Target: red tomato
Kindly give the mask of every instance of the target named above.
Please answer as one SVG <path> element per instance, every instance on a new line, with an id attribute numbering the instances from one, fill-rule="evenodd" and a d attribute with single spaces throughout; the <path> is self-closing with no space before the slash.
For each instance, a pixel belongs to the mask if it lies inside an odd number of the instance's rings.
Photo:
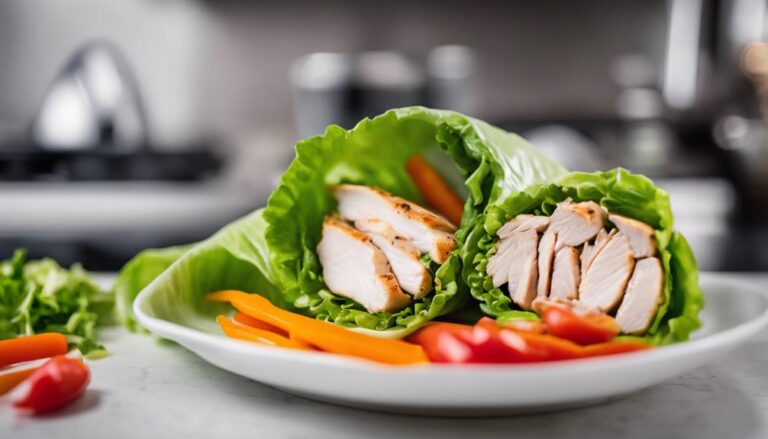
<path id="1" fill-rule="evenodd" d="M 69 358 L 63 355 L 54 357 L 32 373 L 25 382 L 29 384 L 29 389 L 27 393 L 22 399 L 15 402 L 14 407 L 24 410 L 37 414 L 53 411 L 65 406 L 82 395 L 90 380 L 90 373 L 88 368 L 81 360 Z"/>
<path id="2" fill-rule="evenodd" d="M 473 327 L 461 325 L 436 323 L 428 326 L 409 337 L 409 341 L 422 346 L 432 362 L 459 364 L 484 363 L 525 363 L 563 360 L 581 357 L 580 347 L 568 341 L 545 335 L 515 331 L 498 327 L 493 319 L 484 318 Z"/>
<path id="3" fill-rule="evenodd" d="M 543 310 L 541 317 L 548 332 L 553 335 L 573 342 L 582 345 L 587 345 L 606 342 L 610 340 L 620 333 L 620 328 L 612 317 L 605 315 L 599 315 L 579 316 L 572 311 L 559 306 L 549 306 Z"/>

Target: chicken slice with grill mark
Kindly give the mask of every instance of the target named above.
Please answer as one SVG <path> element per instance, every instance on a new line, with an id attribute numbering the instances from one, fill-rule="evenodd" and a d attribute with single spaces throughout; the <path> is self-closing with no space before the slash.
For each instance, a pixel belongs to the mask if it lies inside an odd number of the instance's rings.
<path id="1" fill-rule="evenodd" d="M 497 237 L 504 238 L 511 236 L 516 231 L 524 231 L 532 228 L 538 232 L 544 231 L 550 225 L 550 218 L 545 216 L 539 216 L 524 214 L 520 214 L 512 220 L 508 222 L 497 231 Z"/>
<path id="2" fill-rule="evenodd" d="M 401 290 L 384 253 L 374 245 L 368 236 L 340 220 L 329 217 L 324 220 L 321 240 L 317 247 L 317 252 L 322 266 L 325 283 L 333 293 L 357 301 L 370 312 L 397 311 L 405 307 L 410 301 L 410 297 Z"/>
<path id="3" fill-rule="evenodd" d="M 421 263 L 419 251 L 408 242 L 407 238 L 397 234 L 391 226 L 380 220 L 369 219 L 371 220 L 360 220 L 355 222 L 355 227 L 369 236 L 377 247 L 383 251 L 401 288 L 416 299 L 422 298 L 432 289 L 432 278 L 425 266 Z"/>
<path id="4" fill-rule="evenodd" d="M 448 256 L 457 246 L 453 234 L 456 228 L 444 218 L 402 198 L 394 196 L 381 190 L 364 186 L 345 184 L 330 187 L 338 202 L 338 209 L 341 217 L 351 222 L 367 219 L 379 219 L 390 225 L 398 234 L 406 237 L 420 252 L 429 253 L 433 261 L 442 264 L 447 260 Z"/>
<path id="5" fill-rule="evenodd" d="M 609 219 L 628 239 L 634 255 L 637 259 L 654 256 L 655 252 L 654 230 L 647 224 L 637 220 L 616 214 L 610 214 Z"/>
<path id="6" fill-rule="evenodd" d="M 538 248 L 538 268 L 537 297 L 547 297 L 550 292 L 552 273 L 552 268 L 555 252 L 556 235 L 552 230 L 547 230 L 541 237 Z"/>
<path id="7" fill-rule="evenodd" d="M 579 289 L 579 301 L 587 307 L 602 312 L 608 312 L 614 309 L 621 300 L 634 267 L 634 258 L 627 237 L 621 233 L 616 233 L 597 254 L 582 279 Z"/>
<path id="8" fill-rule="evenodd" d="M 552 274 L 551 289 L 549 297 L 553 299 L 576 299 L 578 293 L 578 289 L 580 278 L 579 255 L 578 251 L 572 247 L 565 247 L 557 251 L 554 261 L 554 266 Z"/>
<path id="9" fill-rule="evenodd" d="M 596 236 L 599 231 L 603 228 L 605 213 L 601 206 L 596 203 L 591 201 L 576 203 L 567 200 L 558 204 L 551 217 L 550 227 L 558 236 L 556 251 L 566 246 L 577 247 Z"/>
<path id="10" fill-rule="evenodd" d="M 659 259 L 652 257 L 638 260 L 635 265 L 634 272 L 628 284 L 624 298 L 616 314 L 616 320 L 624 334 L 642 335 L 648 330 L 663 300 L 664 273 Z"/>

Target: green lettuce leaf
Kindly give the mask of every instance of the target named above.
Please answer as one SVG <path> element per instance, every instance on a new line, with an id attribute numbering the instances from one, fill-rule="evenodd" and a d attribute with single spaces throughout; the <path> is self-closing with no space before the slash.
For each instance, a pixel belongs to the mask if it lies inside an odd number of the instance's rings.
<path id="1" fill-rule="evenodd" d="M 473 226 L 461 251 L 464 281 L 469 285 L 472 296 L 479 300 L 483 311 L 502 320 L 525 318 L 535 318 L 535 314 L 517 310 L 508 295 L 499 288 L 494 288 L 486 270 L 488 261 L 495 251 L 495 233 L 509 220 L 522 213 L 551 215 L 557 203 L 568 198 L 578 201 L 596 201 L 610 212 L 637 219 L 651 225 L 654 229 L 658 251 L 666 276 L 663 302 L 645 338 L 656 345 L 687 340 L 691 332 L 700 326 L 698 314 L 703 305 L 703 295 L 698 284 L 698 268 L 693 254 L 683 236 L 673 230 L 673 220 L 668 194 L 654 185 L 648 178 L 619 168 L 610 171 L 591 173 L 573 172 L 553 183 L 533 185 L 520 192 L 489 206 L 486 211 Z"/>
<path id="2" fill-rule="evenodd" d="M 518 136 L 457 113 L 417 107 L 409 107 L 390 111 L 371 120 L 364 120 L 351 130 L 331 125 L 324 134 L 298 143 L 294 160 L 286 171 L 264 210 L 238 221 L 208 240 L 192 248 L 147 287 L 157 299 L 175 297 L 173 303 L 181 307 L 214 307 L 202 302 L 202 294 L 219 289 L 235 288 L 266 295 L 281 306 L 351 328 L 373 332 L 380 336 L 401 337 L 432 319 L 460 308 L 468 299 L 468 289 L 463 283 L 458 249 L 435 273 L 435 293 L 397 313 L 370 313 L 353 301 L 333 295 L 325 288 L 315 248 L 320 239 L 323 216 L 335 210 L 335 202 L 327 190 L 327 185 L 345 182 L 374 186 L 419 203 L 420 194 L 405 170 L 405 162 L 415 154 L 422 154 L 436 166 L 449 182 L 464 182 L 455 189 L 467 195 L 464 215 L 457 236 L 460 244 L 488 204 L 509 196 L 537 182 L 550 181 L 565 174 L 565 170 Z M 115 288 L 126 288 L 128 299 L 161 265 L 149 258 L 135 260 Z M 230 249 L 249 241 L 260 241 L 236 257 Z M 234 263 L 244 270 L 232 280 L 228 271 Z M 254 281 L 244 284 L 241 278 L 250 268 Z M 174 318 L 181 318 L 178 311 L 173 311 Z M 141 273 L 150 273 L 144 280 Z"/>
<path id="3" fill-rule="evenodd" d="M 184 254 L 188 250 L 193 246 L 186 245 L 184 246 L 177 246 L 161 249 L 148 249 L 141 252 L 129 261 L 120 271 L 112 288 L 112 292 L 115 299 L 115 314 L 117 321 L 131 331 L 143 330 L 135 319 L 132 307 L 134 300 L 138 294 L 142 290 Z"/>

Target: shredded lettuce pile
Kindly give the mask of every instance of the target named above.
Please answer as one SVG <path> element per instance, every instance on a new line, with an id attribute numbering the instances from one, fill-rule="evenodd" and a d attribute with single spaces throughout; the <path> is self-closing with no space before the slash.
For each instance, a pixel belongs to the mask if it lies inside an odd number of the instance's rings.
<path id="1" fill-rule="evenodd" d="M 663 301 L 645 339 L 653 344 L 664 344 L 687 340 L 692 332 L 700 326 L 698 315 L 703 305 L 703 296 L 698 284 L 698 267 L 692 251 L 683 236 L 673 230 L 673 220 L 668 194 L 654 185 L 648 178 L 619 168 L 610 171 L 590 173 L 573 172 L 551 184 L 536 184 L 489 207 L 473 226 L 461 251 L 463 270 L 462 276 L 470 287 L 472 296 L 480 302 L 483 311 L 502 320 L 536 318 L 534 314 L 516 309 L 509 296 L 499 288 L 494 288 L 490 277 L 486 272 L 488 260 L 495 251 L 495 234 L 506 222 L 523 213 L 551 216 L 557 203 L 569 198 L 575 201 L 595 201 L 602 205 L 606 210 L 645 222 L 654 228 L 658 251 L 666 276 Z"/>
<path id="2" fill-rule="evenodd" d="M 110 316 L 112 309 L 112 296 L 102 292 L 80 265 L 74 265 L 68 270 L 61 267 L 53 259 L 28 260 L 24 249 L 18 249 L 11 259 L 0 262 L 0 340 L 46 332 L 57 332 L 66 335 L 71 348 L 77 348 L 84 354 L 95 354 L 104 348 L 96 339 L 96 326 Z"/>

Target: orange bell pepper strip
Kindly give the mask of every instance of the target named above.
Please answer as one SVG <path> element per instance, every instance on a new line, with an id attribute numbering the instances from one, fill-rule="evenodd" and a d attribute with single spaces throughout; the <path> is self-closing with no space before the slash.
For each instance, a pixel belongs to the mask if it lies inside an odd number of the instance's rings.
<path id="1" fill-rule="evenodd" d="M 243 325 L 249 326 L 258 329 L 269 331 L 275 333 L 284 337 L 289 337 L 289 334 L 285 331 L 275 326 L 262 321 L 251 317 L 241 312 L 238 312 L 234 315 L 233 320 Z"/>
<path id="2" fill-rule="evenodd" d="M 234 323 L 225 316 L 219 315 L 216 320 L 219 325 L 227 336 L 241 340 L 250 341 L 262 344 L 302 350 L 313 350 L 305 343 L 288 338 L 266 330 L 254 328 L 249 326 L 245 326 Z"/>
<path id="3" fill-rule="evenodd" d="M 51 357 L 58 355 L 66 354 L 68 350 L 68 342 L 64 335 L 57 333 L 45 333 L 30 336 L 26 336 L 0 341 L 0 368 L 17 363 Z"/>
<path id="4" fill-rule="evenodd" d="M 39 366 L 31 366 L 23 369 L 6 371 L 0 371 L 0 396 L 8 392 L 34 372 Z"/>
<path id="5" fill-rule="evenodd" d="M 327 352 L 353 356 L 390 364 L 415 364 L 429 362 L 421 346 L 398 340 L 382 339 L 354 332 L 334 324 L 307 317 L 278 308 L 263 297 L 256 294 L 249 294 L 241 291 L 227 290 L 206 295 L 208 300 L 231 303 L 237 310 L 253 318 L 277 327 L 290 334 L 291 338 L 299 340 Z"/>
<path id="6" fill-rule="evenodd" d="M 463 213 L 464 203 L 458 195 L 444 180 L 439 174 L 423 157 L 417 155 L 409 159 L 405 167 L 407 172 L 418 188 L 428 205 L 436 210 L 452 223 L 456 225 L 460 224 Z"/>

